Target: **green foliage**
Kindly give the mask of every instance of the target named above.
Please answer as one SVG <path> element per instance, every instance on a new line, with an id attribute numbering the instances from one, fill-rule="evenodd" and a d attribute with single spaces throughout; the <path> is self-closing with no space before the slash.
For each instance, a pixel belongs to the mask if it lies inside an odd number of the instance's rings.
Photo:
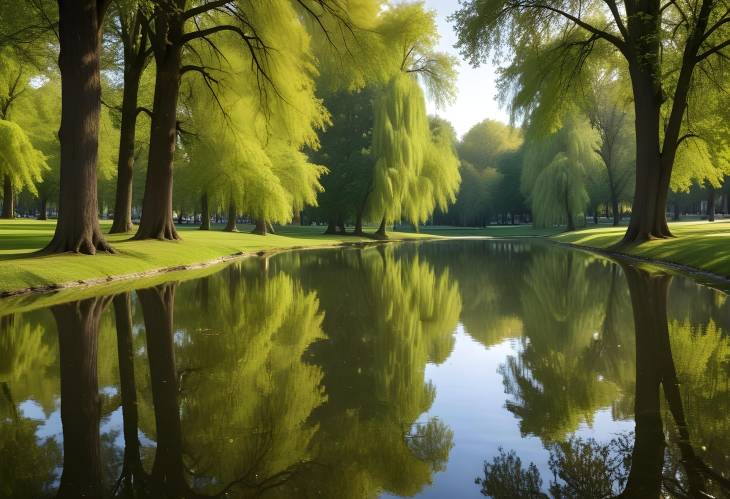
<path id="1" fill-rule="evenodd" d="M 426 113 L 424 96 L 417 82 L 409 74 L 399 73 L 393 77 L 384 90 L 376 99 L 372 149 L 375 159 L 374 187 L 369 200 L 369 212 L 372 219 L 382 218 L 391 222 L 399 220 L 404 214 L 404 205 L 407 201 L 411 186 L 415 184 L 423 168 L 424 154 L 431 140 Z"/>
<path id="2" fill-rule="evenodd" d="M 26 134 L 17 124 L 6 120 L 0 120 L 0 175 L 6 175 L 10 177 L 14 190 L 19 193 L 24 187 L 34 194 L 37 193 L 36 184 L 42 181 L 42 173 L 49 168 L 43 154 L 35 148 Z"/>
<path id="3" fill-rule="evenodd" d="M 596 155 L 597 137 L 595 132 L 586 121 L 570 114 L 565 118 L 562 128 L 543 138 L 536 138 L 528 142 L 522 175 L 522 190 L 531 202 L 534 222 L 539 227 L 546 227 L 556 224 L 568 222 L 569 228 L 575 229 L 575 221 L 579 214 L 583 213 L 588 201 L 588 194 L 586 190 L 586 180 L 596 166 L 598 159 Z"/>

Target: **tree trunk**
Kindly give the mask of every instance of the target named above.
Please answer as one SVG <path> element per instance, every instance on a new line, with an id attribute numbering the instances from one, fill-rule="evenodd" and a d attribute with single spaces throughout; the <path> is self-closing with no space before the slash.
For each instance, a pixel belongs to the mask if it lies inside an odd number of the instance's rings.
<path id="1" fill-rule="evenodd" d="M 715 222 L 715 201 L 716 193 L 715 188 L 711 185 L 709 185 L 708 188 L 707 211 L 708 222 Z"/>
<path id="2" fill-rule="evenodd" d="M 622 243 L 635 243 L 657 238 L 671 237 L 666 220 L 666 205 L 671 167 L 667 169 L 662 160 L 660 140 L 660 110 L 663 98 L 659 78 L 659 70 L 656 61 L 650 60 L 644 61 L 630 61 L 629 66 L 634 97 L 635 113 L 636 151 L 636 182 L 630 222 Z M 659 54 L 658 40 L 647 39 L 641 42 L 646 43 L 648 47 L 642 47 L 645 53 Z"/>
<path id="3" fill-rule="evenodd" d="M 566 211 L 567 224 L 566 231 L 572 231 L 576 230 L 575 222 L 573 216 L 570 206 L 569 202 L 568 193 L 566 189 L 564 199 L 564 204 Z"/>
<path id="4" fill-rule="evenodd" d="M 611 204 L 612 202 L 613 222 L 613 226 L 619 226 L 620 224 L 621 216 L 619 202 L 617 198 L 616 197 L 612 197 Z"/>
<path id="5" fill-rule="evenodd" d="M 324 233 L 328 235 L 335 234 L 337 233 L 337 225 L 334 218 L 330 218 L 328 224 L 328 226 Z"/>
<path id="6" fill-rule="evenodd" d="M 182 13 L 162 7 L 155 8 L 157 29 L 167 29 L 167 37 L 164 47 L 155 46 L 156 77 L 150 136 L 148 165 L 141 219 L 135 239 L 151 239 L 172 240 L 179 239 L 173 221 L 172 203 L 173 183 L 173 162 L 176 142 L 177 122 L 177 106 L 181 74 L 181 45 L 179 41 L 182 34 Z"/>
<path id="7" fill-rule="evenodd" d="M 388 237 L 386 231 L 386 220 L 384 216 L 381 221 L 381 223 L 378 229 L 375 233 L 375 236 L 379 238 L 385 239 Z"/>
<path id="8" fill-rule="evenodd" d="M 101 401 L 98 388 L 97 363 L 97 350 L 99 326 L 102 313 L 108 301 L 101 297 L 53 306 L 51 310 L 57 323 L 60 358 L 61 400 L 61 418 L 63 430 L 63 451 L 64 463 L 57 498 L 102 497 L 103 492 L 100 437 Z"/>
<path id="9" fill-rule="evenodd" d="M 599 221 L 598 218 L 598 207 L 596 206 L 593 211 L 593 219 L 594 225 L 597 225 Z"/>
<path id="10" fill-rule="evenodd" d="M 114 219 L 109 233 L 126 233 L 131 231 L 133 227 L 131 219 L 133 186 L 133 168 L 135 160 L 135 140 L 138 92 L 140 80 L 143 68 L 143 64 L 134 64 L 125 54 L 124 82 L 121 115 L 119 149 L 117 171 L 117 181 L 115 199 Z"/>
<path id="11" fill-rule="evenodd" d="M 47 220 L 47 199 L 45 196 L 41 196 L 40 201 L 39 214 L 37 219 L 40 220 Z"/>
<path id="12" fill-rule="evenodd" d="M 681 209 L 678 201 L 677 201 L 673 203 L 673 209 L 674 207 L 673 214 L 673 220 L 676 221 L 680 221 Z"/>
<path id="13" fill-rule="evenodd" d="M 98 251 L 113 251 L 104 238 L 99 225 L 97 213 L 97 166 L 100 106 L 100 63 L 101 33 L 105 2 L 86 1 L 59 1 L 59 37 L 60 43 L 59 66 L 61 74 L 62 108 L 59 136 L 60 142 L 60 170 L 58 220 L 53 238 L 45 249 L 48 253 L 72 252 L 94 254 Z"/>
<path id="14" fill-rule="evenodd" d="M 204 193 L 201 197 L 201 219 L 200 230 L 210 230 L 210 214 L 209 209 L 208 194 Z"/>
<path id="15" fill-rule="evenodd" d="M 236 221 L 236 216 L 237 216 L 235 204 L 231 201 L 229 203 L 227 219 L 227 224 L 223 230 L 227 232 L 237 232 Z"/>
<path id="16" fill-rule="evenodd" d="M 355 225 L 353 233 L 355 235 L 361 236 L 364 235 L 363 226 L 363 215 L 360 211 L 356 214 Z"/>
<path id="17" fill-rule="evenodd" d="M 268 234 L 267 233 L 267 222 L 263 220 L 257 220 L 256 219 L 254 228 L 252 231 L 253 234 L 264 235 Z"/>
<path id="18" fill-rule="evenodd" d="M 9 175 L 5 175 L 3 181 L 3 202 L 2 213 L 0 218 L 7 219 L 15 219 L 15 195 L 13 187 L 11 178 Z"/>

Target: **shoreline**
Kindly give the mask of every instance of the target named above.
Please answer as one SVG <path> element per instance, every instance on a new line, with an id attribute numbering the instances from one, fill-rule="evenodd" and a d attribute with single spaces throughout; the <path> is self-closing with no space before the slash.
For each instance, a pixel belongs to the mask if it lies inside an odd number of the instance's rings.
<path id="1" fill-rule="evenodd" d="M 513 235 L 491 236 L 487 235 L 459 236 L 451 236 L 423 233 L 415 235 L 410 233 L 396 233 L 389 239 L 371 239 L 345 234 L 336 235 L 338 239 L 328 241 L 322 234 L 280 234 L 285 238 L 296 241 L 301 244 L 275 246 L 259 249 L 242 250 L 222 255 L 206 260 L 161 266 L 139 271 L 87 277 L 65 281 L 37 284 L 0 291 L 0 310 L 13 305 L 16 301 L 35 298 L 44 295 L 49 296 L 65 290 L 88 290 L 108 285 L 125 287 L 137 280 L 148 280 L 154 283 L 173 274 L 180 273 L 189 274 L 193 271 L 209 269 L 241 259 L 256 257 L 267 257 L 286 252 L 308 250 L 359 247 L 403 242 L 465 240 L 519 240 L 534 239 L 589 252 L 614 259 L 626 260 L 634 264 L 647 264 L 685 275 L 701 283 L 715 287 L 725 291 L 730 291 L 730 277 L 690 265 L 652 257 L 632 254 L 591 245 L 564 241 L 552 236 L 544 235 Z M 85 258 L 74 254 L 72 257 Z M 351 236 L 354 240 L 348 241 Z"/>

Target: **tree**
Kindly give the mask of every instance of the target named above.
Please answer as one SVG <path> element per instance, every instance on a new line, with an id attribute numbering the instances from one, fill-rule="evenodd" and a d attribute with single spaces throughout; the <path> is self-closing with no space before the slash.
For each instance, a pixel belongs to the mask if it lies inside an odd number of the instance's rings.
<path id="1" fill-rule="evenodd" d="M 48 169 L 45 158 L 41 152 L 34 148 L 28 137 L 18 125 L 10 121 L 0 120 L 0 174 L 4 180 L 2 218 L 14 218 L 14 201 L 15 193 L 26 187 L 32 194 L 37 194 L 36 184 L 42 181 L 42 172 Z"/>
<path id="2" fill-rule="evenodd" d="M 597 138 L 589 124 L 575 115 L 567 115 L 560 128 L 544 138 L 528 136 L 522 176 L 522 188 L 524 193 L 531 201 L 534 224 L 544 227 L 560 223 L 567 223 L 567 230 L 575 230 L 577 216 L 583 213 L 588 201 L 588 195 L 586 189 L 586 178 L 591 175 L 597 161 L 596 152 Z"/>
<path id="3" fill-rule="evenodd" d="M 629 129 L 632 116 L 627 107 L 629 103 L 621 94 L 621 87 L 616 81 L 611 81 L 609 76 L 605 76 L 603 80 L 597 80 L 585 103 L 584 108 L 592 126 L 598 131 L 600 138 L 600 145 L 596 151 L 600 157 L 604 167 L 606 175 L 605 180 L 599 177 L 599 182 L 608 188 L 608 202 L 610 203 L 613 217 L 613 226 L 618 226 L 621 218 L 620 202 L 629 199 L 630 194 L 629 190 L 634 182 L 633 174 L 635 170 L 634 142 L 636 138 Z M 597 205 L 596 199 L 593 205 Z"/>
<path id="4" fill-rule="evenodd" d="M 53 239 L 44 250 L 50 253 L 71 252 L 93 254 L 99 251 L 113 251 L 104 238 L 99 225 L 97 213 L 97 169 L 101 86 L 100 77 L 100 56 L 103 20 L 108 0 L 86 0 L 82 2 L 59 1 L 59 41 L 60 45 L 59 64 L 61 75 L 62 101 L 61 124 L 59 134 L 61 147 L 60 160 L 60 173 L 59 214 Z"/>
<path id="5" fill-rule="evenodd" d="M 345 222 L 354 218 L 356 234 L 362 235 L 363 222 L 367 201 L 373 186 L 373 171 L 374 163 L 371 151 L 373 119 L 373 101 L 377 92 L 372 84 L 360 90 L 335 92 L 325 97 L 325 104 L 331 115 L 332 125 L 326 127 L 319 135 L 320 148 L 309 153 L 310 160 L 326 166 L 330 172 L 322 178 L 323 191 L 318 197 L 318 208 L 312 212 L 323 217 L 329 222 L 327 233 L 343 231 Z"/>
<path id="6" fill-rule="evenodd" d="M 368 201 L 370 218 L 382 220 L 376 235 L 380 237 L 386 237 L 385 228 L 387 222 L 394 222 L 404 217 L 411 218 L 412 223 L 418 223 L 417 209 L 408 212 L 406 206 L 410 203 L 412 208 L 420 201 L 413 196 L 424 165 L 425 153 L 431 141 L 425 106 L 425 97 L 418 83 L 419 78 L 436 102 L 443 103 L 453 98 L 456 60 L 446 54 L 435 51 L 437 32 L 434 12 L 425 10 L 421 3 L 399 5 L 386 11 L 379 27 L 385 42 L 397 47 L 400 51 L 391 51 L 392 65 L 392 76 L 376 100 L 372 151 L 375 161 L 373 189 Z"/>
<path id="7" fill-rule="evenodd" d="M 137 0 L 129 1 L 118 0 L 112 3 L 113 8 L 112 27 L 122 44 L 123 62 L 123 92 L 120 110 L 120 131 L 117 176 L 114 210 L 114 219 L 109 233 L 125 233 L 131 231 L 132 190 L 133 170 L 136 154 L 135 138 L 137 117 L 144 110 L 138 106 L 138 96 L 141 78 L 150 57 L 143 7 Z"/>
<path id="8" fill-rule="evenodd" d="M 178 122 L 178 101 L 181 78 L 186 73 L 194 73 L 201 77 L 212 94 L 217 94 L 213 86 L 216 82 L 205 62 L 196 58 L 196 44 L 203 48 L 207 47 L 219 57 L 222 53 L 218 47 L 221 38 L 235 41 L 238 48 L 245 48 L 248 80 L 252 82 L 263 104 L 254 108 L 267 116 L 268 104 L 293 106 L 296 102 L 283 103 L 281 88 L 290 88 L 300 82 L 297 77 L 306 79 L 313 67 L 307 36 L 302 33 L 302 20 L 296 7 L 301 8 L 304 17 L 312 16 L 323 27 L 325 20 L 335 19 L 343 29 L 352 29 L 346 11 L 341 4 L 325 0 L 303 0 L 280 2 L 268 5 L 266 9 L 232 0 L 219 0 L 193 5 L 186 0 L 166 0 L 156 3 L 153 14 L 146 24 L 156 65 L 155 94 L 152 115 L 148 166 L 141 220 L 135 239 L 179 239 L 172 218 L 172 172 Z M 300 73 L 280 72 L 279 63 L 297 68 Z M 188 52 L 193 60 L 185 61 Z"/>
<path id="9" fill-rule="evenodd" d="M 683 1 L 662 3 L 658 0 L 638 2 L 621 2 L 614 0 L 584 4 L 561 0 L 547 2 L 506 0 L 467 0 L 451 18 L 455 25 L 459 39 L 457 45 L 473 64 L 478 64 L 492 53 L 504 61 L 506 45 L 518 53 L 535 48 L 552 47 L 542 56 L 547 65 L 551 63 L 554 72 L 567 72 L 566 79 L 579 72 L 583 61 L 592 56 L 595 47 L 608 45 L 622 56 L 631 81 L 635 113 L 636 151 L 636 182 L 631 219 L 623 243 L 639 242 L 653 238 L 665 238 L 671 235 L 666 222 L 665 210 L 672 172 L 679 146 L 689 137 L 681 132 L 686 121 L 687 102 L 693 91 L 693 76 L 698 72 L 713 73 L 712 59 L 724 56 L 723 50 L 730 45 L 730 12 L 724 3 L 707 0 L 696 3 Z"/>

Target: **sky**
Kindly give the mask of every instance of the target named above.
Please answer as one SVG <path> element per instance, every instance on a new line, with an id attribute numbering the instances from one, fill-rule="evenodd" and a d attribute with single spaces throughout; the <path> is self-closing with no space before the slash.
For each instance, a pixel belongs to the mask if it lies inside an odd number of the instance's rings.
<path id="1" fill-rule="evenodd" d="M 428 114 L 436 114 L 450 121 L 454 126 L 459 137 L 469 130 L 473 125 L 487 118 L 498 120 L 507 123 L 509 118 L 506 110 L 501 108 L 495 99 L 497 92 L 495 83 L 496 75 L 494 66 L 490 64 L 483 64 L 476 68 L 471 67 L 459 54 L 453 46 L 457 40 L 451 24 L 445 19 L 458 8 L 458 2 L 454 0 L 425 0 L 426 7 L 436 11 L 438 27 L 441 38 L 438 49 L 456 56 L 460 62 L 457 84 L 457 96 L 453 104 L 447 104 L 441 109 L 437 109 L 433 102 L 428 102 Z"/>

